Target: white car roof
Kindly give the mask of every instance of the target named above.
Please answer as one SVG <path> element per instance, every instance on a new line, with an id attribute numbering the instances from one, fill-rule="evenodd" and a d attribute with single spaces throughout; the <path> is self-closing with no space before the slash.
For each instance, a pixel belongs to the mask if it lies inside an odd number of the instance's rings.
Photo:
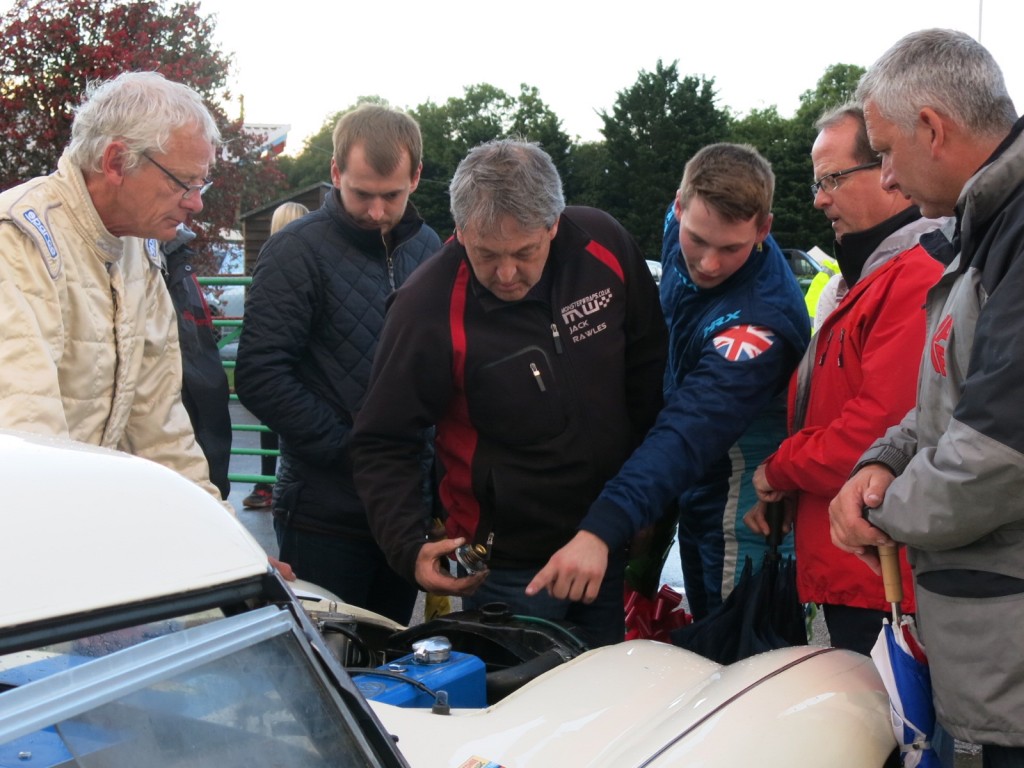
<path id="1" fill-rule="evenodd" d="M 179 474 L 153 462 L 123 453 L 50 437 L 0 430 L 0 465 L 3 469 L 3 530 L 0 536 L 0 626 L 6 627 L 219 585 L 267 572 L 267 554 L 236 519 L 209 494 Z"/>

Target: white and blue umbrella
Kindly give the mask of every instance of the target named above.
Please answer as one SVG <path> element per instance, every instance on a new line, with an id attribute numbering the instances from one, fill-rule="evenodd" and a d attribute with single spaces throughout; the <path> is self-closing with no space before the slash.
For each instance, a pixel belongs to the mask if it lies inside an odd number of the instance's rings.
<path id="1" fill-rule="evenodd" d="M 903 616 L 895 628 L 886 618 L 871 655 L 889 695 L 893 733 L 901 749 L 901 765 L 905 768 L 939 768 L 940 761 L 931 744 L 936 722 L 929 670 L 922 648 L 916 637 L 916 629 L 913 617 Z"/>
<path id="2" fill-rule="evenodd" d="M 902 594 L 897 547 L 879 547 L 886 598 L 892 604 L 893 620 L 884 619 L 882 631 L 870 653 L 889 696 L 893 732 L 901 752 L 901 765 L 905 768 L 941 768 L 940 760 L 931 743 L 936 724 L 936 720 L 929 669 L 924 649 L 917 636 L 915 623 L 912 616 L 900 616 L 900 605 Z"/>

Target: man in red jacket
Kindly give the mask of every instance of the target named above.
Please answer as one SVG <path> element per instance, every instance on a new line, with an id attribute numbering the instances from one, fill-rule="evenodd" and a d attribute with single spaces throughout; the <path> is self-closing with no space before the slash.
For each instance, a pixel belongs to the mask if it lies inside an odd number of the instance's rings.
<path id="1" fill-rule="evenodd" d="M 797 576 L 801 601 L 821 603 L 833 646 L 869 654 L 887 610 L 881 579 L 855 556 L 841 551 L 831 543 L 828 507 L 866 448 L 914 405 L 918 366 L 925 333 L 924 299 L 927 291 L 943 272 L 943 265 L 928 252 L 948 242 L 939 230 L 944 220 L 923 219 L 918 209 L 897 191 L 881 188 L 879 157 L 870 149 L 861 108 L 846 104 L 825 114 L 816 124 L 819 132 L 811 152 L 816 181 L 811 185 L 814 203 L 830 220 L 836 237 L 835 252 L 841 271 L 822 295 L 835 306 L 819 328 L 791 382 L 789 407 L 790 437 L 756 470 L 753 480 L 760 502 L 794 498 Z M 915 611 L 911 574 L 901 554 L 905 612 Z M 752 529 L 768 534 L 761 503 L 745 518 Z"/>

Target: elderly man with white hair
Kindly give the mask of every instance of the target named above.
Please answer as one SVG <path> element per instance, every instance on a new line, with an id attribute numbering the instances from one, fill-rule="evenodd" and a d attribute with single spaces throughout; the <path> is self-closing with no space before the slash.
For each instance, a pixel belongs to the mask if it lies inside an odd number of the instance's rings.
<path id="1" fill-rule="evenodd" d="M 154 73 L 128 73 L 90 88 L 75 115 L 70 143 L 52 175 L 36 178 L 0 194 L 0 427 L 65 437 L 142 456 L 176 470 L 219 499 L 181 399 L 182 366 L 174 310 L 161 274 L 160 242 L 174 239 L 177 227 L 201 211 L 220 133 L 197 92 Z"/>

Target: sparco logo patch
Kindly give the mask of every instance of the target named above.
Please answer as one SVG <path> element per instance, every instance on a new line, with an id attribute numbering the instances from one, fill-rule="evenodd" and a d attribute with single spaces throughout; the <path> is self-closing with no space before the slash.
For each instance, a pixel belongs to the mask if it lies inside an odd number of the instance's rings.
<path id="1" fill-rule="evenodd" d="M 158 269 L 163 269 L 163 261 L 159 249 L 159 242 L 155 239 L 146 239 L 144 242 L 144 248 L 147 256 L 151 263 Z"/>
<path id="2" fill-rule="evenodd" d="M 49 256 L 46 262 L 48 272 L 53 279 L 60 273 L 60 257 L 55 243 L 46 226 L 34 209 L 28 209 L 23 215 L 26 220 L 38 231 L 47 249 Z"/>
<path id="3" fill-rule="evenodd" d="M 596 315 L 609 306 L 613 297 L 613 292 L 611 288 L 606 288 L 589 295 L 563 307 L 561 313 L 563 321 L 568 328 L 570 336 L 573 342 L 579 342 L 607 329 L 607 324 L 603 322 L 598 322 Z"/>

